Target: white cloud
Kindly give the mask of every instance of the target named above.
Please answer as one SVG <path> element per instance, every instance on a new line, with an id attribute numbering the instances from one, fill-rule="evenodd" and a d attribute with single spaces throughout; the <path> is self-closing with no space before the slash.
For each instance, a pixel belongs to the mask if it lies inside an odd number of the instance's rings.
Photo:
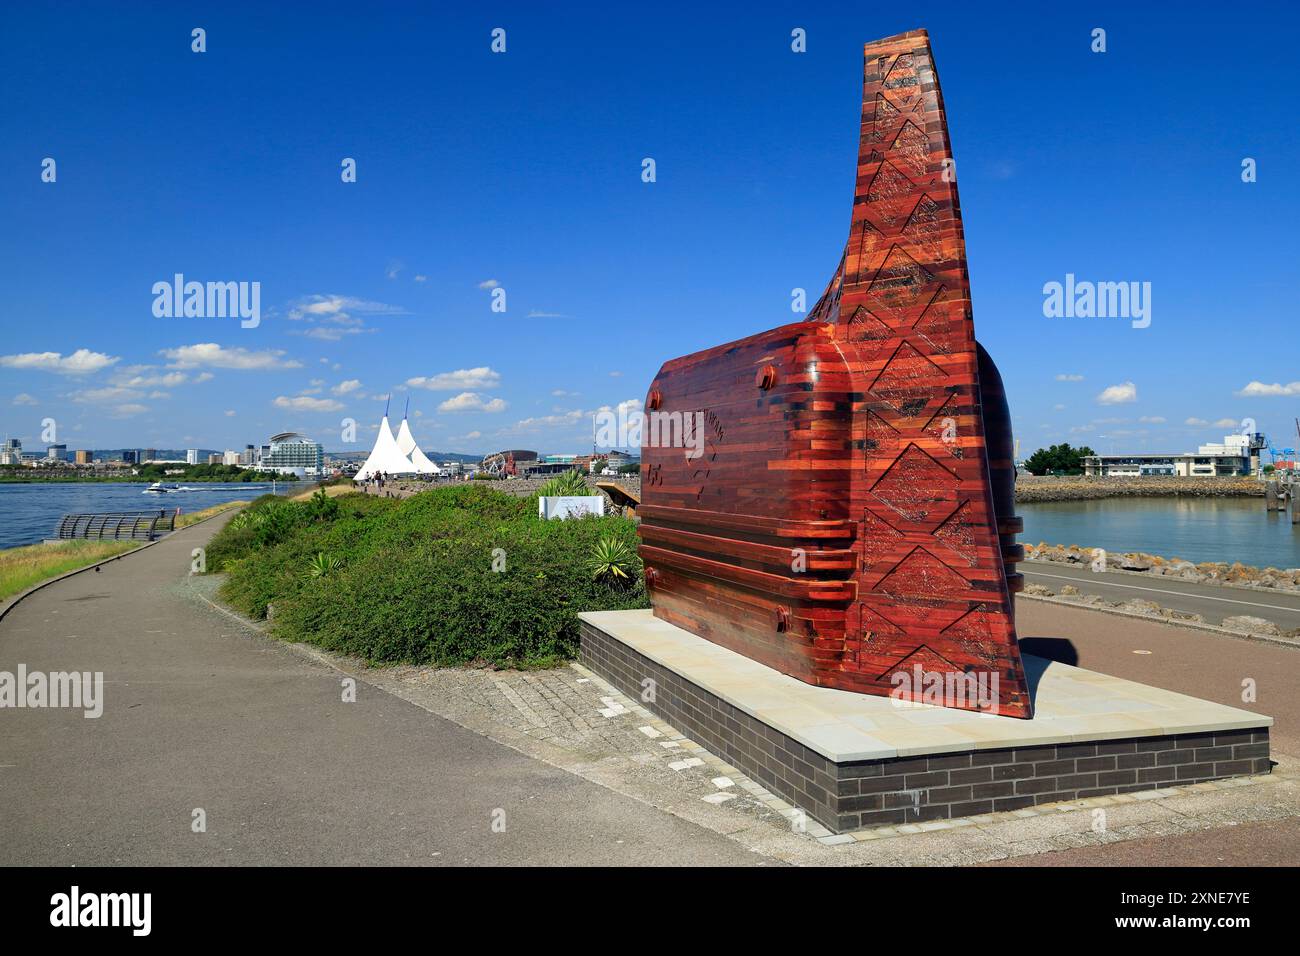
<path id="1" fill-rule="evenodd" d="M 644 411 L 644 405 L 642 400 L 636 399 L 627 399 L 615 406 L 603 405 L 596 411 L 604 413 L 612 413 L 617 415 L 626 416 L 632 413 Z"/>
<path id="2" fill-rule="evenodd" d="M 144 393 L 134 389 L 116 386 L 82 390 L 71 393 L 70 397 L 73 402 L 92 404 L 106 404 L 114 402 L 123 402 L 144 397 Z"/>
<path id="3" fill-rule="evenodd" d="M 1162 416 L 1143 416 L 1139 418 L 1139 422 L 1150 424 L 1163 424 L 1166 422 L 1166 418 Z"/>
<path id="4" fill-rule="evenodd" d="M 415 282 L 419 283 L 423 283 L 427 281 L 427 275 L 418 274 L 413 277 Z"/>
<path id="5" fill-rule="evenodd" d="M 478 284 L 478 288 L 482 290 L 490 290 L 498 287 L 501 284 L 495 279 L 493 278 L 482 281 Z"/>
<path id="6" fill-rule="evenodd" d="M 14 397 L 12 404 L 16 405 L 31 406 L 37 405 L 38 403 L 34 397 L 27 393 L 20 393 Z"/>
<path id="7" fill-rule="evenodd" d="M 159 353 L 169 359 L 171 368 L 193 368 L 205 366 L 242 370 L 276 370 L 302 367 L 300 362 L 282 357 L 286 354 L 283 350 L 250 351 L 241 347 L 227 348 L 215 343 L 204 343 L 164 350 Z"/>
<path id="8" fill-rule="evenodd" d="M 131 417 L 148 411 L 148 407 L 140 404 L 132 403 L 116 405 L 111 411 L 112 416 L 120 418 Z"/>
<path id="9" fill-rule="evenodd" d="M 1205 426 L 1209 425 L 1209 421 L 1195 417 L 1188 417 L 1184 422 L 1185 425 L 1190 426 Z"/>
<path id="10" fill-rule="evenodd" d="M 1063 404 L 1058 403 L 1053 406 L 1053 410 L 1059 411 L 1063 410 L 1067 407 Z"/>
<path id="11" fill-rule="evenodd" d="M 1287 397 L 1300 395 L 1300 381 L 1293 382 L 1286 384 L 1275 383 L 1269 384 L 1257 381 L 1252 381 L 1243 388 L 1235 393 L 1239 397 Z"/>
<path id="12" fill-rule="evenodd" d="M 316 340 L 333 342 L 341 340 L 346 335 L 352 335 L 375 332 L 375 329 L 351 327 L 344 328 L 333 326 L 317 326 L 299 334 Z"/>
<path id="13" fill-rule="evenodd" d="M 235 417 L 237 412 L 233 409 L 229 409 L 224 412 L 225 417 Z"/>
<path id="14" fill-rule="evenodd" d="M 274 399 L 273 403 L 276 407 L 298 411 L 323 412 L 332 412 L 341 410 L 345 407 L 340 403 L 332 399 L 320 399 L 301 395 L 293 397 L 281 396 Z"/>
<path id="15" fill-rule="evenodd" d="M 357 315 L 402 315 L 406 312 L 399 307 L 349 296 L 313 294 L 302 298 L 292 305 L 287 317 L 290 321 L 310 323 L 314 327 L 305 332 L 293 333 L 324 341 L 338 341 L 344 336 L 375 330 L 365 328 L 365 320 Z"/>
<path id="16" fill-rule="evenodd" d="M 359 390 L 362 386 L 360 380 L 354 379 L 341 382 L 330 390 L 336 395 L 345 395 Z"/>
<path id="17" fill-rule="evenodd" d="M 110 379 L 111 384 L 131 388 L 145 388 L 154 387 L 173 388 L 180 385 L 192 382 L 196 384 L 213 379 L 212 373 L 201 373 L 191 380 L 189 373 L 177 371 L 162 373 L 155 371 L 156 366 L 131 366 L 117 370 Z"/>
<path id="18" fill-rule="evenodd" d="M 474 392 L 464 392 L 441 403 L 437 409 L 441 412 L 478 411 L 494 413 L 504 411 L 508 406 L 506 402 L 498 398 L 489 398 Z"/>
<path id="19" fill-rule="evenodd" d="M 1214 426 L 1225 428 L 1235 428 L 1239 426 L 1239 422 L 1233 418 L 1224 417 L 1214 422 Z"/>
<path id="20" fill-rule="evenodd" d="M 1135 402 L 1137 398 L 1137 386 L 1130 381 L 1125 383 L 1109 386 L 1096 396 L 1096 401 L 1100 404 L 1109 405 Z"/>
<path id="21" fill-rule="evenodd" d="M 497 387 L 500 383 L 500 374 L 488 366 L 446 372 L 427 377 L 418 377 L 407 379 L 406 386 L 431 390 L 476 390 Z"/>
<path id="22" fill-rule="evenodd" d="M 1064 373 L 1060 373 L 1055 376 L 1055 380 L 1062 382 L 1079 382 L 1084 380 L 1084 376 L 1080 374 Z"/>
<path id="23" fill-rule="evenodd" d="M 572 426 L 589 418 L 589 414 L 581 410 L 573 410 L 568 412 L 546 416 L 532 417 L 517 421 L 509 430 L 535 431 L 544 428 L 550 428 L 566 426 Z"/>
<path id="24" fill-rule="evenodd" d="M 610 377 L 620 377 L 623 375 L 622 371 L 611 371 L 609 373 Z"/>
<path id="25" fill-rule="evenodd" d="M 51 371 L 66 374 L 85 374 L 99 371 L 118 362 L 120 358 L 82 348 L 66 356 L 56 352 L 28 353 L 0 356 L 0 366 L 24 370 Z"/>
<path id="26" fill-rule="evenodd" d="M 581 394 L 577 392 L 567 391 L 563 389 L 556 389 L 551 392 L 552 397 L 576 397 Z"/>

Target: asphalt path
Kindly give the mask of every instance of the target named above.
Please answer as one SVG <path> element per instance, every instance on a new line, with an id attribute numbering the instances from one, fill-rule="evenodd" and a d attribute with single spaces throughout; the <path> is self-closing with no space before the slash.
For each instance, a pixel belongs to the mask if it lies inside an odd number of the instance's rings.
<path id="1" fill-rule="evenodd" d="M 1113 602 L 1140 599 L 1153 601 L 1162 606 L 1203 615 L 1207 623 L 1220 625 L 1225 617 L 1247 615 L 1272 621 L 1285 631 L 1300 628 L 1300 593 L 1196 583 L 1129 573 L 1093 572 L 1088 567 L 1079 567 L 1052 562 L 1023 562 L 1016 567 L 1025 575 L 1027 583 L 1043 584 L 1058 593 L 1065 585 L 1073 585 L 1085 594 L 1095 594 Z"/>
<path id="2" fill-rule="evenodd" d="M 227 516 L 176 533 L 149 548 L 51 585 L 24 600 L 0 622 L 0 671 L 103 671 L 104 713 L 96 720 L 70 709 L 0 709 L 0 865 L 374 865 L 397 864 L 621 865 L 752 864 L 766 861 L 725 837 L 526 756 L 362 683 L 353 703 L 344 702 L 340 675 L 244 628 L 199 600 L 187 582 L 193 548 L 204 545 Z"/>
<path id="3" fill-rule="evenodd" d="M 1016 603 L 1016 627 L 1026 652 L 1061 660 L 1088 669 L 1274 717 L 1275 724 L 1271 731 L 1271 746 L 1274 751 L 1300 757 L 1300 649 L 1159 623 L 1051 603 L 1022 600 Z M 1255 700 L 1243 699 L 1253 693 Z"/>
<path id="4" fill-rule="evenodd" d="M 0 623 L 0 671 L 103 671 L 106 683 L 103 717 L 87 720 L 75 709 L 0 709 L 0 864 L 625 864 L 629 865 L 746 864 L 766 862 L 720 835 L 537 761 L 362 683 L 354 703 L 343 703 L 339 674 L 250 632 L 197 598 L 188 580 L 191 549 L 205 543 L 227 516 L 178 532 L 153 547 L 51 585 L 20 603 Z M 1273 716 L 1273 752 L 1300 756 L 1300 650 L 1043 602 L 1021 601 L 1016 614 L 1026 651 Z M 1073 863 L 1264 862 L 1300 848 L 1294 821 L 1219 829 L 1210 836 L 1146 840 L 1045 856 L 1059 865 Z M 207 829 L 195 833 L 195 810 L 201 810 Z M 1255 688 L 1256 700 L 1243 699 L 1244 685 Z"/>

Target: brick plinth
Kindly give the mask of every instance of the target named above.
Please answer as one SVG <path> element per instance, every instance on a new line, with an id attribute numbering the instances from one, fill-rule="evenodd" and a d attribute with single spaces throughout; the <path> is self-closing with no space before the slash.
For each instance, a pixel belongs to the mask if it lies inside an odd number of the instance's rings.
<path id="1" fill-rule="evenodd" d="M 1270 772 L 1269 737 L 1267 727 L 1077 743 L 982 750 L 866 761 L 834 762 L 583 620 L 581 624 L 581 662 L 695 741 L 835 832 L 1019 809 L 1045 803 L 1146 790 Z"/>

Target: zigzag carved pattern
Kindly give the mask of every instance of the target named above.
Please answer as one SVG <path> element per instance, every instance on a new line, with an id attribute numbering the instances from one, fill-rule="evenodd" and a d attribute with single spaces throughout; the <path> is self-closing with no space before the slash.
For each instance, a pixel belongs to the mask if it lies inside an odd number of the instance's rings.
<path id="1" fill-rule="evenodd" d="M 871 384 L 862 399 L 868 423 L 854 500 L 861 502 L 864 534 L 862 566 L 858 578 L 864 617 L 890 621 L 894 629 L 871 644 L 878 665 L 887 647 L 892 657 L 878 672 L 883 678 L 910 660 L 946 661 L 956 669 L 993 667 L 1011 679 L 1003 691 L 1004 712 L 1028 713 L 1029 701 L 1016 647 L 996 525 L 987 494 L 988 482 L 965 259 L 954 184 L 941 175 L 949 150 L 927 39 L 915 35 L 867 46 L 858 183 L 848 249 L 838 273 L 836 309 Z M 865 666 L 861 651 L 849 666 Z"/>
<path id="2" fill-rule="evenodd" d="M 984 428 L 990 394 L 997 396 L 996 420 L 1005 421 L 1003 391 L 979 380 L 997 372 L 975 344 L 957 192 L 946 170 L 950 149 L 927 37 L 920 31 L 867 45 L 854 202 L 843 255 L 806 320 L 667 362 L 650 390 L 651 408 L 684 412 L 708 408 L 727 428 L 705 462 L 686 460 L 679 449 L 643 446 L 642 552 L 655 615 L 810 683 L 873 694 L 892 695 L 892 677 L 919 664 L 929 670 L 997 673 L 1000 713 L 1027 718 L 1033 713 L 1015 639 L 1004 551 L 1014 559 L 1014 522 L 998 523 L 1010 513 L 1009 420 L 987 442 Z M 805 550 L 817 566 L 802 574 L 790 572 L 786 545 Z"/>

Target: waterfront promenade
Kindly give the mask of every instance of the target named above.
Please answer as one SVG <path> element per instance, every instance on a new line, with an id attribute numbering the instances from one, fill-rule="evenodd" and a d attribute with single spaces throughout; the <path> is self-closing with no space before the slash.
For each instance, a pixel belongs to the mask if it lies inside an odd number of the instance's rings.
<path id="1" fill-rule="evenodd" d="M 1117 572 L 1095 573 L 1088 568 L 1053 562 L 1024 562 L 1017 567 L 1029 584 L 1040 584 L 1058 593 L 1063 587 L 1074 586 L 1082 595 L 1096 595 L 1110 602 L 1151 601 L 1165 608 L 1202 616 L 1207 624 L 1221 625 L 1225 618 L 1245 615 L 1269 621 L 1285 632 L 1300 629 L 1300 592 L 1291 590 L 1236 587 Z"/>
<path id="2" fill-rule="evenodd" d="M 600 717 L 604 692 L 570 668 L 528 673 L 402 668 L 360 672 L 355 703 L 342 702 L 341 672 L 267 638 L 206 602 L 213 579 L 190 578 L 191 549 L 204 545 L 228 517 L 221 516 L 105 566 L 55 583 L 19 603 L 0 622 L 0 669 L 104 671 L 104 716 L 88 721 L 79 711 L 7 710 L 0 719 L 0 864 L 587 864 L 654 865 L 797 863 L 975 863 L 1006 857 L 1073 863 L 1185 863 L 1190 846 L 1204 851 L 1201 862 L 1247 865 L 1300 854 L 1300 800 L 1293 774 L 1300 749 L 1300 668 L 1296 650 L 1040 602 L 1022 602 L 1017 611 L 1022 638 L 1069 642 L 1085 667 L 1275 716 L 1273 753 L 1285 765 L 1267 782 L 1233 791 L 1190 794 L 1111 808 L 1113 835 L 1097 836 L 1090 811 L 1032 819 L 1000 817 L 957 834 L 928 833 L 835 847 L 793 832 L 781 816 L 738 800 L 720 804 L 711 764 L 686 768 L 683 751 L 667 751 L 642 731 L 643 717 Z M 560 738 L 550 733 L 558 700 L 582 711 Z M 1259 682 L 1259 704 L 1241 702 L 1241 680 Z M 207 832 L 192 832 L 193 810 L 206 813 Z"/>
<path id="3" fill-rule="evenodd" d="M 80 710 L 4 710 L 0 721 L 0 865 L 550 864 L 703 865 L 758 863 L 763 859 L 717 834 L 524 755 L 363 683 L 354 703 L 343 703 L 339 673 L 255 634 L 201 600 L 189 581 L 191 549 L 203 546 L 228 517 L 222 515 L 109 565 L 55 583 L 19 603 L 0 622 L 0 671 L 103 671 L 105 683 L 103 717 L 85 720 Z M 206 813 L 206 833 L 191 832 L 194 809 Z"/>

